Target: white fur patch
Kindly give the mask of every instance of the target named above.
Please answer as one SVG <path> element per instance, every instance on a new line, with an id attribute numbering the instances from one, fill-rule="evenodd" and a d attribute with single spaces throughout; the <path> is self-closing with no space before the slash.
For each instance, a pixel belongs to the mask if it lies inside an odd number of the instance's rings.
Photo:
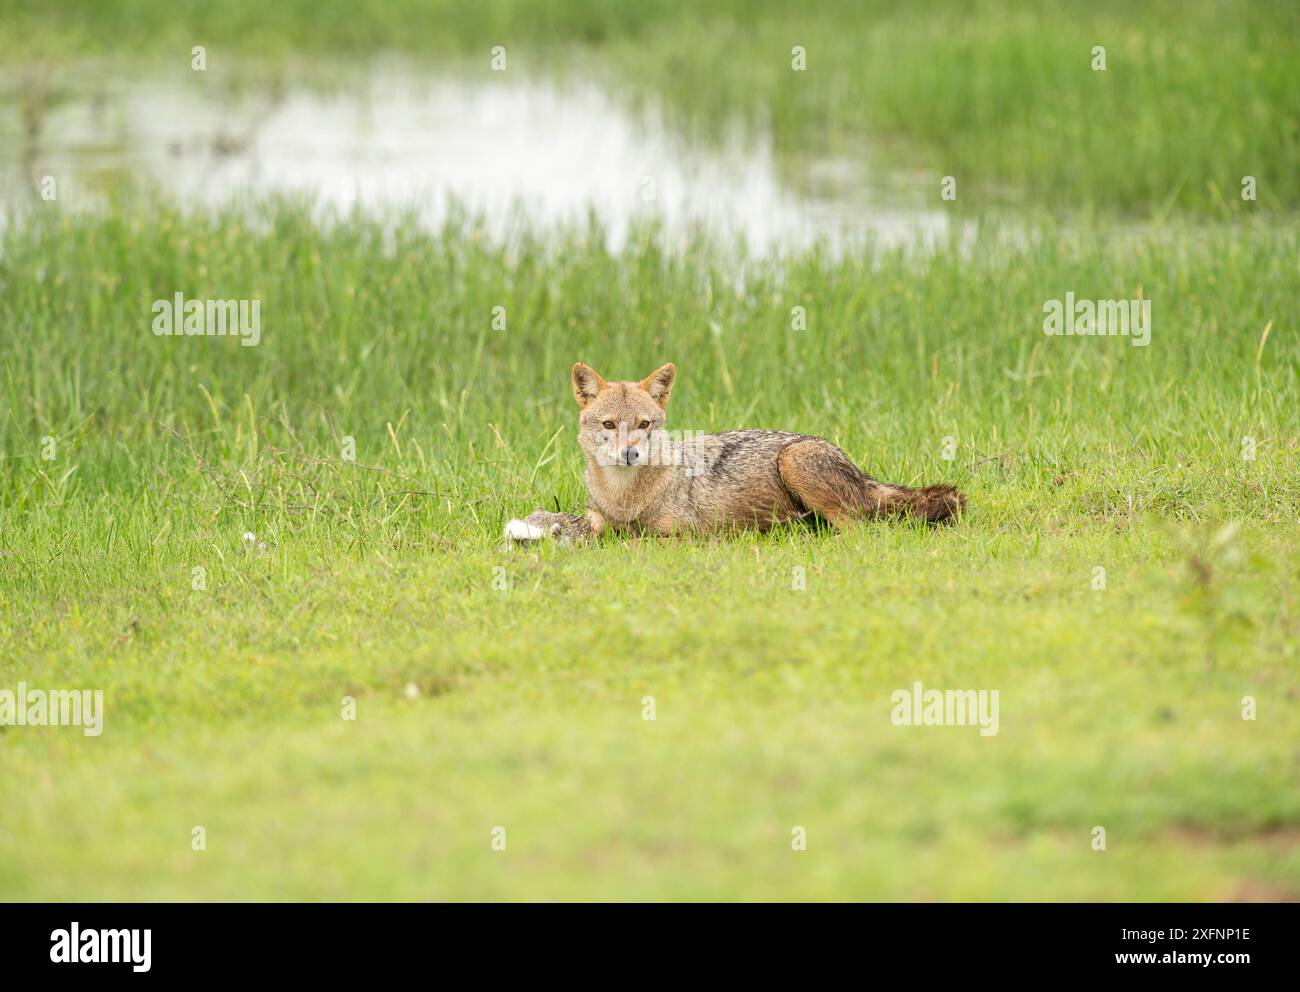
<path id="1" fill-rule="evenodd" d="M 517 541 L 536 541 L 545 538 L 545 533 L 542 528 L 518 519 L 512 519 L 505 525 L 504 534 L 508 540 Z"/>

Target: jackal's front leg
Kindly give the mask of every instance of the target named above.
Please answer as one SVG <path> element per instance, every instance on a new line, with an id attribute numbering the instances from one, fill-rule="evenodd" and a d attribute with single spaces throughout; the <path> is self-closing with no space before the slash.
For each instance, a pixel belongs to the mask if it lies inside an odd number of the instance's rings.
<path id="1" fill-rule="evenodd" d="M 522 520 L 514 519 L 508 522 L 505 528 L 505 536 L 509 542 L 532 542 L 551 538 L 566 543 L 587 539 L 599 533 L 601 521 L 593 520 L 590 514 L 582 516 L 538 510 Z"/>

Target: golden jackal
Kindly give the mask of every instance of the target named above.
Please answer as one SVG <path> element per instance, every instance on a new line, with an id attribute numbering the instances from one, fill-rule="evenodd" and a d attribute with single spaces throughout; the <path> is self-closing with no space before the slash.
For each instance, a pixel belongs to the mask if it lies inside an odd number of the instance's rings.
<path id="1" fill-rule="evenodd" d="M 667 407 L 675 379 L 675 366 L 664 364 L 640 382 L 607 382 L 589 366 L 578 362 L 572 370 L 573 391 L 580 409 L 578 442 L 586 457 L 587 510 L 583 516 L 540 510 L 506 525 L 506 536 L 512 540 L 581 539 L 602 534 L 607 528 L 655 534 L 766 527 L 815 514 L 839 527 L 856 517 L 907 515 L 935 523 L 960 513 L 966 497 L 947 484 L 916 488 L 880 483 L 862 472 L 838 447 L 821 438 L 773 430 L 743 430 L 673 439 L 664 428 Z"/>

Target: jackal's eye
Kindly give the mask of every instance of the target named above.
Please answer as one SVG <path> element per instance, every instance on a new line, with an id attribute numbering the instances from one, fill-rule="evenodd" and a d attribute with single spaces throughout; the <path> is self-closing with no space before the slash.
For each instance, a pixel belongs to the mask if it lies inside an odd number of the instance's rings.
<path id="1" fill-rule="evenodd" d="M 644 431 L 650 427 L 650 422 L 647 420 L 642 420 L 638 425 L 638 429 Z"/>
<path id="2" fill-rule="evenodd" d="M 602 427 L 607 430 L 612 430 L 616 429 L 616 423 L 612 421 L 607 421 L 602 422 Z"/>

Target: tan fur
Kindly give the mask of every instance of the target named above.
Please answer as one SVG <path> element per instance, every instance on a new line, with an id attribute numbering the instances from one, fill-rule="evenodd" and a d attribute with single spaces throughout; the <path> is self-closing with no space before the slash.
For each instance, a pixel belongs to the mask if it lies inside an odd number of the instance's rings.
<path id="1" fill-rule="evenodd" d="M 906 487 L 881 483 L 864 474 L 840 449 L 824 439 L 780 431 L 746 430 L 673 439 L 665 432 L 666 410 L 675 381 L 675 366 L 666 363 L 639 382 L 609 382 L 581 362 L 572 369 L 573 392 L 580 409 L 578 440 L 587 462 L 588 508 L 585 517 L 536 511 L 525 522 L 552 535 L 574 540 L 599 534 L 606 529 L 659 533 L 766 527 L 815 514 L 840 527 L 863 516 L 910 515 L 933 523 L 960 515 L 966 497 L 950 486 Z"/>

